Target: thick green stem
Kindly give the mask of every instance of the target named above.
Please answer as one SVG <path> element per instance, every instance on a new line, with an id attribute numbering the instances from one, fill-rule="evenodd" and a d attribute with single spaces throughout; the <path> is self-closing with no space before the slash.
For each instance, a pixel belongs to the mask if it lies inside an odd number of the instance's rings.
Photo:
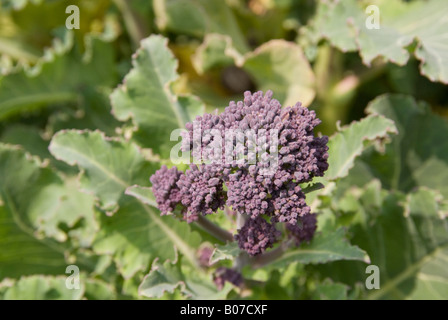
<path id="1" fill-rule="evenodd" d="M 241 253 L 236 258 L 234 262 L 234 268 L 240 272 L 245 265 L 249 263 L 249 257 L 247 253 L 243 251 L 241 251 Z M 248 218 L 247 216 L 242 214 L 238 214 L 236 219 L 237 225 L 237 229 L 239 230 L 243 227 L 246 222 Z"/>
<path id="2" fill-rule="evenodd" d="M 292 241 L 286 241 L 281 244 L 276 248 L 270 251 L 256 257 L 252 258 L 249 262 L 251 264 L 252 268 L 260 268 L 273 262 L 282 256 L 287 249 L 292 245 Z"/>
<path id="3" fill-rule="evenodd" d="M 332 48 L 327 44 L 323 44 L 319 49 L 318 55 L 314 67 L 314 72 L 316 76 L 316 83 L 317 95 L 319 99 L 324 99 L 327 91 L 330 84 L 331 78 L 331 72 L 330 72 L 332 56 Z"/>
<path id="4" fill-rule="evenodd" d="M 343 104 L 347 104 L 354 96 L 359 87 L 365 84 L 382 75 L 386 69 L 386 64 L 380 64 L 382 65 L 375 66 L 360 74 L 359 75 L 353 74 L 346 76 L 336 83 L 333 86 L 330 92 L 330 96 L 335 103 L 339 105 Z"/>
<path id="5" fill-rule="evenodd" d="M 114 0 L 117 7 L 118 7 L 122 14 L 125 25 L 135 47 L 138 47 L 141 40 L 145 38 L 150 33 L 147 26 L 144 22 L 135 11 L 131 8 L 131 4 L 129 0 Z"/>
<path id="6" fill-rule="evenodd" d="M 197 222 L 196 222 L 200 227 L 219 240 L 225 242 L 229 241 L 230 242 L 234 241 L 233 235 L 227 231 L 221 228 L 204 217 L 203 216 L 199 216 Z"/>

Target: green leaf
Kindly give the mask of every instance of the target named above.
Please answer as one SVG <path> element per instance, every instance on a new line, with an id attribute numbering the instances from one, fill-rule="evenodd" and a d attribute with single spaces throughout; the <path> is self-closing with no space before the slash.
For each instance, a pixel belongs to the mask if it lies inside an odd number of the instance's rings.
<path id="1" fill-rule="evenodd" d="M 281 273 L 277 270 L 273 270 L 269 275 L 269 279 L 267 280 L 265 284 L 264 291 L 265 297 L 263 297 L 263 299 L 272 300 L 289 300 L 292 298 L 291 297 L 285 289 L 285 288 L 286 287 L 281 285 Z"/>
<path id="2" fill-rule="evenodd" d="M 303 105 L 308 106 L 314 98 L 315 94 L 314 86 L 315 84 L 315 78 L 309 63 L 299 46 L 293 43 L 282 40 L 271 40 L 245 56 L 245 60 L 243 67 L 254 79 L 257 84 L 259 89 L 264 91 L 271 90 L 274 92 L 274 97 L 287 107 L 300 101 Z"/>
<path id="3" fill-rule="evenodd" d="M 0 210 L 0 257 L 1 268 L 0 269 L 0 278 L 9 277 L 17 277 L 33 273 L 50 274 L 60 274 L 64 272 L 66 264 L 64 256 L 66 249 L 52 239 L 38 236 L 35 231 L 35 226 L 46 212 L 32 211 L 39 205 L 46 209 L 50 209 L 44 204 L 50 204 L 59 198 L 55 197 L 48 199 L 39 198 L 49 188 L 62 185 L 60 179 L 49 168 L 44 168 L 37 158 L 32 158 L 21 149 L 1 144 L 0 149 L 0 192 L 2 203 Z"/>
<path id="4" fill-rule="evenodd" d="M 182 272 L 180 259 L 179 259 L 173 263 L 168 261 L 162 264 L 156 262 L 153 266 L 149 274 L 145 276 L 145 277 L 139 288 L 139 294 L 151 298 L 161 298 L 165 292 L 174 293 L 177 288 L 181 293 L 190 299 L 197 300 L 208 300 L 225 299 L 232 288 L 232 286 L 228 283 L 220 290 L 218 290 L 214 283 L 204 275 L 201 275 L 196 272 L 195 273 L 191 273 L 187 276 Z"/>
<path id="5" fill-rule="evenodd" d="M 446 2 L 442 0 L 416 1 L 409 3 L 399 1 L 393 2 L 381 0 L 371 1 L 365 3 L 353 0 L 346 1 L 320 1 L 314 25 L 319 31 L 321 35 L 344 52 L 358 50 L 365 64 L 370 65 L 371 61 L 379 56 L 383 57 L 388 61 L 403 65 L 407 63 L 410 55 L 407 47 L 414 41 L 418 42 L 414 55 L 421 61 L 420 68 L 421 73 L 433 81 L 448 83 L 448 56 L 446 48 L 446 42 L 448 23 L 445 18 L 445 12 L 448 7 Z M 365 22 L 372 14 L 364 11 L 368 5 L 377 5 L 380 17 L 380 29 L 368 29 Z"/>
<path id="6" fill-rule="evenodd" d="M 53 1 L 33 0 L 3 0 L 0 5 L 2 9 L 0 13 L 1 26 L 0 31 L 0 53 L 4 53 L 20 63 L 23 62 L 29 62 L 33 64 L 41 57 L 46 47 L 50 46 L 55 33 L 67 31 L 65 24 L 69 14 L 64 13 L 69 4 L 64 1 L 58 0 Z M 114 17 L 106 16 L 110 4 L 110 0 L 99 0 L 93 2 L 89 0 L 79 0 L 75 3 L 80 12 L 80 28 L 74 31 L 77 44 L 83 47 L 84 37 L 88 34 L 99 30 L 103 30 L 107 33 L 117 34 L 116 24 L 117 22 Z M 7 43 L 2 43 L 5 39 Z M 56 11 L 61 14 L 55 14 Z"/>
<path id="7" fill-rule="evenodd" d="M 134 144 L 128 143 L 115 139 L 108 138 L 98 131 L 82 131 L 71 130 L 67 131 L 61 131 L 54 135 L 49 148 L 50 152 L 59 160 L 64 161 L 71 165 L 78 165 L 83 171 L 80 177 L 81 185 L 82 189 L 95 195 L 98 199 L 101 207 L 107 210 L 111 210 L 116 208 L 118 200 L 123 196 L 127 187 L 135 183 L 144 185 L 148 183 L 148 178 L 155 170 L 155 166 L 145 160 L 138 147 Z"/>
<path id="8" fill-rule="evenodd" d="M 75 104 L 83 93 L 82 88 L 87 87 L 112 86 L 115 82 L 116 76 L 113 64 L 114 56 L 109 43 L 105 41 L 103 37 L 97 37 L 91 36 L 86 38 L 86 52 L 82 56 L 73 45 L 73 33 L 67 31 L 63 43 L 56 42 L 53 50 L 48 50 L 40 62 L 30 70 L 22 70 L 17 73 L 9 74 L 0 79 L 0 120 L 12 115 L 51 105 L 70 102 Z"/>
<path id="9" fill-rule="evenodd" d="M 56 184 L 42 189 L 40 193 L 33 199 L 32 206 L 28 209 L 28 214 L 33 221 L 36 232 L 44 236 L 54 238 L 61 242 L 66 241 L 68 237 L 74 246 L 89 247 L 92 243 L 94 236 L 98 229 L 98 224 L 94 215 L 94 196 L 81 192 L 78 188 L 78 181 L 73 177 L 65 177 L 62 184 Z M 60 230 L 62 224 L 67 230 Z"/>
<path id="10" fill-rule="evenodd" d="M 343 128 L 329 139 L 329 167 L 325 175 L 325 179 L 329 180 L 333 180 L 344 177 L 348 174 L 349 170 L 353 167 L 355 159 L 363 152 L 370 143 L 383 140 L 387 138 L 389 133 L 397 133 L 397 129 L 392 121 L 382 116 L 372 115 Z"/>
<path id="11" fill-rule="evenodd" d="M 324 188 L 325 186 L 321 183 L 317 182 L 317 183 L 310 182 L 312 183 L 306 183 L 302 185 L 301 184 L 302 191 L 305 195 L 306 194 L 320 190 Z"/>
<path id="12" fill-rule="evenodd" d="M 367 164 L 376 177 L 380 178 L 385 188 L 401 190 L 407 193 L 415 187 L 424 186 L 428 188 L 440 191 L 444 197 L 448 198 L 448 150 L 448 140 L 440 138 L 448 136 L 448 121 L 432 113 L 428 106 L 417 103 L 412 97 L 400 95 L 383 95 L 372 101 L 366 109 L 370 113 L 382 115 L 394 121 L 399 133 L 392 138 L 392 142 L 386 146 L 384 154 L 380 154 L 374 150 L 370 150 L 361 157 L 363 162 Z"/>
<path id="13" fill-rule="evenodd" d="M 84 285 L 80 282 L 80 289 L 68 289 L 66 286 L 66 276 L 53 277 L 37 275 L 27 277 L 23 277 L 19 280 L 7 288 L 4 293 L 3 299 L 8 300 L 80 300 L 84 293 Z"/>
<path id="14" fill-rule="evenodd" d="M 162 297 L 165 292 L 173 293 L 176 288 L 181 287 L 181 291 L 186 292 L 185 284 L 185 280 L 183 275 L 181 271 L 181 267 L 180 263 L 171 263 L 170 261 L 166 261 L 163 265 L 157 264 L 153 266 L 151 271 L 144 279 L 142 283 L 139 288 L 139 294 L 149 297 L 153 297 L 158 298 Z"/>
<path id="15" fill-rule="evenodd" d="M 35 273 L 46 274 L 59 274 L 63 273 L 67 264 L 64 257 L 64 250 L 54 240 L 43 238 L 39 238 L 35 236 L 32 229 L 21 220 L 22 219 L 16 211 L 6 210 L 4 207 L 0 207 L 0 221 L 1 225 L 0 232 L 0 236 L 4 239 L 0 244 L 0 260 L 2 267 L 0 271 L 0 278 L 9 277 L 18 277 Z"/>
<path id="16" fill-rule="evenodd" d="M 9 191 L 5 191 L 4 198 L 12 201 L 16 201 L 18 211 L 19 209 L 38 238 L 50 237 L 62 242 L 66 241 L 68 236 L 73 240 L 77 240 L 79 245 L 86 247 L 90 245 L 97 227 L 93 212 L 94 200 L 92 196 L 82 193 L 78 190 L 77 181 L 71 177 L 66 177 L 63 181 L 54 173 L 47 169 L 42 168 L 41 171 L 47 171 L 47 181 L 38 181 L 29 185 L 19 185 L 22 189 L 17 190 L 17 194 L 10 194 L 14 188 L 10 186 Z M 27 206 L 19 207 L 25 201 L 30 204 Z M 25 193 L 26 190 L 30 190 L 31 196 Z M 65 230 L 60 229 L 63 224 Z"/>
<path id="17" fill-rule="evenodd" d="M 109 96 L 112 91 L 110 88 L 93 88 L 85 87 L 83 89 L 82 96 L 79 97 L 79 106 L 75 109 L 69 106 L 64 106 L 59 108 L 49 116 L 46 132 L 48 135 L 52 135 L 56 132 L 65 129 L 77 129 L 82 130 L 86 129 L 93 130 L 99 130 L 110 136 L 115 136 L 117 133 L 117 128 L 123 125 L 111 114 L 111 108 Z"/>
<path id="18" fill-rule="evenodd" d="M 233 65 L 240 67 L 247 72 L 257 85 L 257 88 L 264 91 L 271 90 L 274 92 L 274 97 L 284 105 L 294 105 L 299 102 L 308 107 L 315 97 L 315 77 L 310 65 L 301 49 L 297 44 L 283 40 L 272 40 L 263 44 L 251 52 L 248 52 L 244 55 L 233 46 L 232 39 L 227 36 L 212 34 L 207 36 L 192 58 L 193 64 L 198 73 L 203 73 L 212 68 Z"/>
<path id="19" fill-rule="evenodd" d="M 334 283 L 328 279 L 321 283 L 317 284 L 316 289 L 313 295 L 313 299 L 320 300 L 347 300 L 347 296 L 348 288 L 346 285 L 339 283 Z"/>
<path id="20" fill-rule="evenodd" d="M 210 264 L 212 265 L 221 260 L 234 260 L 241 252 L 238 246 L 238 243 L 234 241 L 235 242 L 230 242 L 224 245 L 215 245 L 215 249 L 210 259 Z"/>
<path id="21" fill-rule="evenodd" d="M 443 199 L 442 195 L 437 191 L 433 190 L 423 187 L 411 192 L 407 196 L 405 208 L 405 216 L 414 215 L 422 215 L 434 217 L 444 218 L 448 216 L 448 201 Z"/>
<path id="22" fill-rule="evenodd" d="M 222 66 L 236 65 L 241 66 L 244 61 L 244 56 L 234 47 L 232 38 L 225 35 L 212 33 L 206 35 L 203 42 L 196 50 L 196 51 L 192 57 L 192 62 L 195 69 L 201 75 L 211 69 Z"/>
<path id="23" fill-rule="evenodd" d="M 42 2 L 42 0 L 6 0 L 1 3 L 2 8 L 7 10 L 11 8 L 15 10 L 20 10 L 24 8 L 27 4 L 27 3 L 31 3 L 38 4 Z"/>
<path id="24" fill-rule="evenodd" d="M 31 155 L 39 157 L 43 161 L 49 161 L 51 166 L 60 171 L 68 175 L 71 174 L 76 174 L 76 171 L 71 167 L 63 162 L 54 159 L 48 149 L 49 143 L 48 133 L 35 126 L 19 124 L 14 123 L 6 127 L 1 136 L 1 142 L 13 145 L 18 145 Z"/>
<path id="25" fill-rule="evenodd" d="M 310 264 L 325 263 L 340 260 L 358 260 L 366 263 L 370 262 L 369 258 L 365 251 L 362 250 L 356 246 L 351 245 L 345 238 L 345 231 L 341 228 L 335 231 L 327 230 L 316 235 L 310 244 L 302 244 L 299 248 L 287 251 L 271 264 L 274 267 L 283 267 L 293 262 L 297 262 L 305 264 Z"/>
<path id="26" fill-rule="evenodd" d="M 442 220 L 437 216 L 413 212 L 405 217 L 406 196 L 400 192 L 388 192 L 381 188 L 381 183 L 371 183 L 368 188 L 356 188 L 350 193 L 355 195 L 358 202 L 358 208 L 356 214 L 365 217 L 356 221 L 350 231 L 353 235 L 351 242 L 361 247 L 367 251 L 371 259 L 371 263 L 379 268 L 380 289 L 365 290 L 366 298 L 371 299 L 445 299 L 448 292 L 448 272 L 445 266 L 448 253 L 448 225 L 446 220 Z M 338 262 L 327 265 L 320 270 L 322 274 L 330 276 L 334 281 L 343 282 L 353 286 L 357 281 L 364 284 L 368 276 L 365 270 L 365 264 Z M 431 198 L 427 192 L 428 199 L 424 202 L 428 202 Z"/>
<path id="27" fill-rule="evenodd" d="M 178 221 L 169 216 L 160 217 L 158 210 L 134 198 L 124 194 L 126 189 L 136 183 L 144 185 L 149 183 L 148 177 L 156 170 L 156 166 L 145 160 L 140 151 L 134 144 L 108 138 L 99 132 L 77 131 L 72 130 L 60 132 L 54 136 L 50 146 L 50 150 L 54 156 L 72 165 L 76 163 L 83 172 L 81 179 L 82 187 L 89 192 L 94 194 L 106 208 L 112 205 L 117 211 L 111 216 L 100 214 L 98 218 L 100 227 L 93 245 L 94 250 L 99 254 L 112 254 L 119 270 L 125 278 L 131 278 L 138 270 L 146 270 L 151 260 L 159 257 L 162 261 L 174 258 L 174 247 L 178 249 L 186 258 L 189 263 L 196 265 L 195 250 L 200 240 L 198 234 L 192 231 L 187 223 Z"/>
<path id="28" fill-rule="evenodd" d="M 10 278 L 5 278 L 0 284 L 0 299 L 3 300 L 4 300 L 4 295 L 8 288 L 7 285 L 12 285 L 13 282 L 12 282 Z"/>
<path id="29" fill-rule="evenodd" d="M 445 220 L 441 221 L 437 218 L 418 216 L 403 217 L 402 208 L 392 204 L 384 205 L 384 212 L 369 230 L 372 235 L 378 235 L 368 239 L 358 233 L 359 240 L 369 244 L 366 250 L 371 253 L 372 263 L 379 266 L 381 275 L 381 289 L 369 293 L 369 299 L 445 299 L 448 292 L 448 285 L 446 281 L 448 274 L 447 270 L 444 266 L 448 252 L 448 226 Z M 394 199 L 384 199 L 389 201 Z"/>
<path id="30" fill-rule="evenodd" d="M 43 139 L 42 136 L 41 131 L 36 127 L 21 124 L 19 125 L 8 126 L 3 132 L 1 136 L 1 141 L 8 144 L 21 145 L 21 147 L 31 154 L 37 156 L 42 159 L 50 158 L 51 155 L 48 151 L 48 142 Z"/>
<path id="31" fill-rule="evenodd" d="M 86 247 L 90 246 L 98 226 L 94 216 L 92 196 L 79 192 L 75 179 L 67 177 L 63 180 L 57 174 L 40 162 L 38 158 L 34 158 L 16 146 L 0 145 L 1 160 L 0 165 L 0 193 L 3 207 L 1 212 L 2 228 L 0 232 L 4 240 L 0 244 L 2 267 L 5 274 L 13 277 L 35 273 L 49 274 L 60 273 L 64 270 L 65 257 L 68 253 L 68 244 L 74 250 L 80 247 Z M 91 266 L 86 260 L 80 258 L 79 261 L 88 271 Z M 78 255 L 72 258 L 79 259 Z"/>
<path id="32" fill-rule="evenodd" d="M 226 35 L 230 36 L 233 40 L 237 49 L 244 53 L 248 48 L 245 38 L 231 9 L 225 1 L 215 0 L 154 0 L 154 7 L 157 25 L 161 30 L 174 32 L 178 34 L 185 34 L 198 37 L 202 37 L 207 34 L 214 33 Z"/>
<path id="33" fill-rule="evenodd" d="M 111 101 L 114 115 L 121 121 L 132 119 L 137 131 L 136 138 L 143 146 L 151 148 L 168 159 L 171 149 L 175 143 L 170 141 L 170 135 L 174 129 L 182 128 L 197 115 L 202 113 L 204 108 L 201 102 L 193 96 L 176 97 L 169 86 L 178 76 L 176 72 L 177 62 L 167 46 L 167 39 L 157 35 L 153 35 L 141 41 L 141 46 L 134 55 L 133 64 L 133 69 L 128 73 L 123 82 L 111 95 Z"/>
<path id="34" fill-rule="evenodd" d="M 154 195 L 150 187 L 142 187 L 137 185 L 133 185 L 135 186 L 128 187 L 125 192 L 128 195 L 132 196 L 136 198 L 143 203 L 157 208 L 157 203 Z"/>
<path id="35" fill-rule="evenodd" d="M 116 294 L 115 289 L 112 285 L 101 280 L 95 279 L 86 279 L 84 283 L 85 285 L 85 290 L 84 297 L 89 300 L 116 300 Z"/>
<path id="36" fill-rule="evenodd" d="M 94 251 L 99 254 L 112 254 L 119 270 L 127 280 L 140 270 L 146 271 L 152 259 L 158 258 L 163 261 L 175 258 L 175 248 L 184 254 L 188 263 L 193 265 L 197 264 L 195 253 L 200 243 L 200 238 L 198 234 L 192 231 L 190 226 L 185 222 L 177 220 L 170 216 L 160 217 L 159 211 L 140 202 L 136 199 L 127 197 L 121 201 L 119 210 L 111 217 L 102 214 L 99 218 L 101 227 L 93 245 Z"/>

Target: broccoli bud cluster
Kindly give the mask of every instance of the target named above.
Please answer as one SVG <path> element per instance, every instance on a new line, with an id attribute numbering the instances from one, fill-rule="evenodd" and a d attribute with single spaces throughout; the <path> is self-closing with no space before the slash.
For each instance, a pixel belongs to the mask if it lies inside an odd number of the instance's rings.
<path id="1" fill-rule="evenodd" d="M 308 242 L 312 239 L 317 227 L 317 223 L 316 214 L 306 214 L 300 218 L 301 224 L 292 225 L 288 224 L 286 225 L 288 232 L 289 230 L 290 237 L 294 239 L 296 245 L 299 246 L 303 242 Z"/>
<path id="2" fill-rule="evenodd" d="M 237 271 L 236 270 L 224 267 L 219 267 L 215 272 L 213 276 L 213 279 L 215 284 L 220 291 L 224 286 L 226 281 L 232 284 L 237 287 L 241 287 L 243 284 L 243 278 L 241 274 Z"/>
<path id="3" fill-rule="evenodd" d="M 240 248 L 246 251 L 249 255 L 254 256 L 264 252 L 268 248 L 272 247 L 275 242 L 280 238 L 281 232 L 276 229 L 275 225 L 271 224 L 261 217 L 258 217 L 254 219 L 249 219 L 239 231 L 235 238 L 238 242 Z"/>
<path id="4" fill-rule="evenodd" d="M 314 135 L 314 129 L 320 122 L 314 111 L 309 110 L 298 103 L 292 107 L 283 108 L 277 100 L 273 99 L 271 90 L 264 94 L 260 91 L 253 94 L 249 92 L 244 93 L 244 101 L 231 102 L 221 114 L 206 114 L 187 124 L 182 147 L 182 151 L 192 151 L 192 156 L 200 159 L 200 165 L 191 164 L 189 169 L 184 173 L 174 168 L 168 169 L 164 166 L 151 177 L 155 198 L 163 215 L 178 208 L 186 221 L 191 222 L 197 220 L 198 216 L 211 214 L 227 206 L 237 213 L 247 216 L 245 225 L 241 227 L 236 237 L 240 248 L 252 255 L 258 255 L 274 244 L 282 235 L 276 228 L 276 223 L 285 223 L 290 236 L 296 239 L 297 244 L 311 239 L 316 228 L 315 216 L 311 212 L 305 201 L 305 195 L 300 185 L 324 174 L 328 167 L 328 136 L 319 137 Z"/>

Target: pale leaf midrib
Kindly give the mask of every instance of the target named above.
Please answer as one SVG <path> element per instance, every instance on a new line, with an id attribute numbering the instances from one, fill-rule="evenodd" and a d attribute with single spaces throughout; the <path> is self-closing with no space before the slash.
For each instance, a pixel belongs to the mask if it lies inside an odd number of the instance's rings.
<path id="1" fill-rule="evenodd" d="M 132 196 L 136 198 L 140 201 L 150 206 L 158 208 L 157 207 L 157 202 L 154 200 L 156 199 L 151 199 L 145 195 L 141 193 L 137 192 L 140 190 L 148 189 L 150 188 L 140 187 L 135 185 L 126 189 L 125 193 Z"/>
<path id="2" fill-rule="evenodd" d="M 15 44 L 14 42 L 4 38 L 0 38 L 0 53 L 4 53 L 7 55 L 11 56 L 20 60 L 27 60 L 32 63 L 35 63 L 40 57 L 40 53 L 38 52 L 32 52 L 31 50 L 27 50 L 28 48 L 21 47 Z"/>
<path id="3" fill-rule="evenodd" d="M 448 285 L 448 279 L 443 278 L 439 276 L 426 274 L 425 273 L 421 273 L 417 276 L 420 280 L 425 281 L 436 282 L 443 283 L 446 285 Z"/>
<path id="4" fill-rule="evenodd" d="M 75 154 L 86 161 L 86 162 L 90 162 L 92 164 L 103 173 L 112 180 L 116 182 L 125 188 L 126 188 L 130 185 L 125 181 L 113 174 L 103 166 L 95 160 L 81 152 L 80 152 L 76 149 L 64 146 L 60 144 L 56 144 L 59 149 L 65 150 L 73 154 Z M 73 159 L 66 159 L 69 161 L 73 161 Z M 79 166 L 79 162 L 77 160 L 78 164 Z"/>
<path id="5" fill-rule="evenodd" d="M 343 254 L 334 252 L 333 251 L 323 250 L 319 250 L 313 249 L 315 250 L 307 249 L 300 249 L 297 251 L 292 251 L 285 254 L 278 261 L 285 260 L 292 257 L 297 256 L 304 254 L 309 254 L 317 256 L 322 254 L 327 255 L 331 255 L 334 257 L 342 257 L 346 260 L 355 259 L 359 259 L 355 257 L 348 257 Z"/>
<path id="6" fill-rule="evenodd" d="M 162 92 L 164 92 L 167 100 L 176 118 L 178 125 L 179 128 L 183 128 L 186 124 L 182 116 L 182 112 L 180 109 L 175 97 L 171 94 L 169 86 L 169 82 L 164 84 L 162 80 L 163 78 L 160 73 L 160 71 L 155 62 L 151 51 L 148 50 L 148 58 L 150 59 L 152 66 L 153 64 L 153 69 L 156 76 L 157 81 L 162 89 Z M 166 45 L 164 43 L 165 49 L 167 49 Z M 176 77 L 178 77 L 177 73 L 176 72 Z M 173 80 L 169 81 L 172 82 Z"/>
<path id="7" fill-rule="evenodd" d="M 195 266 L 197 264 L 194 256 L 194 252 L 177 234 L 177 233 L 164 223 L 161 218 L 152 211 L 147 207 L 149 206 L 139 201 L 140 204 L 145 211 L 151 218 L 164 232 L 167 236 L 171 238 L 177 249 L 179 249 L 184 255 L 191 263 L 191 264 Z"/>

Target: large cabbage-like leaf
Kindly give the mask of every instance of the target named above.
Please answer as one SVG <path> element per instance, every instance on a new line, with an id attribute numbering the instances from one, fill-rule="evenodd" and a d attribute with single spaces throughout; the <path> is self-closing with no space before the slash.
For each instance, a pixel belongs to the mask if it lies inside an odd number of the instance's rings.
<path id="1" fill-rule="evenodd" d="M 364 2 L 354 0 L 340 1 L 321 1 L 318 7 L 318 11 L 314 22 L 314 26 L 321 36 L 326 38 L 334 45 L 343 51 L 350 51 L 359 50 L 364 63 L 369 65 L 374 58 L 381 56 L 387 60 L 401 65 L 406 64 L 410 56 L 409 45 L 416 40 L 417 46 L 414 54 L 421 62 L 420 67 L 421 73 L 433 81 L 448 83 L 448 43 L 446 39 L 448 35 L 448 22 L 446 15 L 448 4 L 445 0 L 414 1 L 410 3 L 399 1 L 387 1 L 379 0 Z M 366 21 L 373 12 L 364 12 L 369 5 L 378 5 L 380 28 L 367 29 Z"/>
<path id="2" fill-rule="evenodd" d="M 280 255 L 272 262 L 271 267 L 282 268 L 293 262 L 299 262 L 305 264 L 310 264 L 327 263 L 332 261 L 345 260 L 353 260 L 364 261 L 366 264 L 370 262 L 369 258 L 365 251 L 361 250 L 359 247 L 351 245 L 346 239 L 344 230 L 341 228 L 334 231 L 328 230 L 315 236 L 309 244 L 301 244 L 299 248 L 293 249 L 285 252 Z M 265 258 L 268 254 L 265 257 L 261 256 L 255 259 L 255 266 L 263 266 Z M 275 254 L 275 251 L 271 251 L 271 254 Z"/>
<path id="3" fill-rule="evenodd" d="M 261 45 L 253 51 L 244 54 L 233 45 L 233 40 L 228 36 L 217 34 L 210 34 L 205 37 L 204 41 L 198 49 L 193 57 L 193 64 L 197 72 L 203 73 L 213 68 L 218 67 L 235 65 L 247 72 L 257 85 L 257 88 L 264 91 L 272 90 L 275 98 L 285 105 L 293 105 L 298 102 L 308 107 L 315 97 L 315 77 L 310 65 L 302 50 L 297 44 L 280 39 L 276 40 L 272 40 Z"/>
<path id="4" fill-rule="evenodd" d="M 77 165 L 84 171 L 80 178 L 81 182 L 81 186 L 85 191 L 93 194 L 98 198 L 100 206 L 106 210 L 110 210 L 117 206 L 118 201 L 123 195 L 126 188 L 134 183 L 143 185 L 148 184 L 148 178 L 155 170 L 156 166 L 145 159 L 136 145 L 131 143 L 125 143 L 119 140 L 108 138 L 98 131 L 79 131 L 71 130 L 69 131 L 61 131 L 54 136 L 49 148 L 52 154 L 58 159 L 66 162 L 71 165 Z"/>
<path id="5" fill-rule="evenodd" d="M 169 141 L 173 129 L 184 128 L 186 123 L 190 121 L 203 112 L 203 105 L 199 100 L 191 96 L 178 97 L 172 92 L 170 85 L 178 76 L 176 72 L 177 66 L 177 61 L 167 46 L 167 39 L 160 36 L 153 35 L 141 42 L 141 46 L 133 57 L 133 69 L 127 74 L 122 85 L 117 88 L 111 95 L 114 116 L 123 121 L 131 118 L 136 126 L 136 137 L 143 146 L 152 148 L 156 152 L 167 158 L 169 157 L 170 151 L 175 142 Z"/>
<path id="6" fill-rule="evenodd" d="M 376 177 L 380 178 L 385 188 L 397 189 L 407 192 L 418 186 L 423 186 L 440 191 L 444 197 L 448 198 L 448 150 L 448 141 L 443 138 L 448 136 L 448 121 L 434 114 L 427 105 L 417 103 L 412 97 L 399 95 L 384 95 L 373 100 L 367 108 L 368 113 L 384 115 L 395 122 L 399 134 L 393 137 L 391 143 L 386 146 L 385 153 L 381 154 L 372 150 L 362 156 L 362 160 L 369 166 L 370 170 Z"/>
<path id="7" fill-rule="evenodd" d="M 314 98 L 315 94 L 314 86 L 315 82 L 314 74 L 300 47 L 293 43 L 282 40 L 272 40 L 262 45 L 252 52 L 247 54 L 243 65 L 242 66 L 254 79 L 257 84 L 259 89 L 264 91 L 271 90 L 275 93 L 275 98 L 286 106 L 293 105 L 298 102 L 302 102 L 303 105 L 308 106 Z"/>
<path id="8" fill-rule="evenodd" d="M 362 189 L 357 188 L 348 190 L 345 197 L 337 203 L 352 202 L 349 211 L 341 206 L 336 204 L 344 214 L 354 213 L 357 217 L 350 230 L 353 235 L 351 242 L 366 250 L 371 258 L 371 264 L 379 266 L 379 279 L 380 289 L 366 290 L 365 297 L 371 299 L 446 299 L 448 292 L 448 270 L 445 266 L 448 253 L 448 223 L 437 216 L 422 213 L 414 203 L 405 204 L 410 199 L 400 192 L 388 192 L 381 189 L 381 185 L 377 180 Z M 369 274 L 366 273 L 366 267 L 356 263 L 349 264 L 342 262 L 337 262 L 321 268 L 322 274 L 329 276 L 336 281 L 341 281 L 352 285 L 357 282 L 364 283 Z M 429 197 L 424 202 L 430 202 L 434 199 L 427 193 L 419 195 Z M 404 207 L 408 208 L 406 217 Z"/>
<path id="9" fill-rule="evenodd" d="M 220 291 L 215 285 L 206 275 L 195 274 L 191 271 L 186 274 L 182 271 L 180 259 L 179 259 L 173 263 L 167 260 L 164 264 L 156 263 L 154 264 L 149 274 L 145 276 L 145 277 L 139 288 L 139 294 L 152 298 L 160 298 L 165 292 L 172 293 L 177 289 L 189 299 L 197 300 L 202 300 L 225 299 L 232 287 L 228 282 Z"/>
<path id="10" fill-rule="evenodd" d="M 83 93 L 86 87 L 112 86 L 116 79 L 116 73 L 113 63 L 114 55 L 109 42 L 105 41 L 105 37 L 91 36 L 86 38 L 87 51 L 84 55 L 80 54 L 78 48 L 73 46 L 73 33 L 67 31 L 62 42 L 56 40 L 53 49 L 47 51 L 45 55 L 36 66 L 29 70 L 22 70 L 16 73 L 9 74 L 0 79 L 0 120 L 11 115 L 39 108 L 62 103 L 76 103 Z"/>
<path id="11" fill-rule="evenodd" d="M 325 175 L 325 179 L 332 180 L 346 176 L 354 164 L 355 160 L 372 142 L 384 140 L 392 133 L 397 133 L 396 127 L 392 121 L 384 117 L 375 115 L 371 115 L 363 119 L 358 122 L 354 122 L 348 126 L 345 127 L 331 137 L 329 141 L 329 167 Z"/>
<path id="12" fill-rule="evenodd" d="M 62 232 L 54 228 L 57 221 L 61 222 L 65 218 L 51 217 L 54 206 L 64 202 L 60 193 L 44 196 L 49 190 L 62 188 L 63 184 L 59 177 L 49 169 L 43 167 L 40 161 L 16 147 L 0 144 L 0 196 L 2 201 L 0 209 L 0 260 L 0 278 L 9 277 L 17 277 L 36 273 L 49 274 L 64 274 L 66 263 L 65 257 L 66 248 L 50 237 L 46 237 L 45 230 L 49 236 L 53 235 L 48 228 L 55 232 Z M 44 234 L 39 235 L 36 230 L 39 226 L 43 228 Z"/>
<path id="13" fill-rule="evenodd" d="M 190 226 L 177 220 L 170 216 L 160 217 L 158 210 L 141 202 L 135 198 L 125 194 L 125 190 L 134 184 L 149 185 L 149 177 L 156 169 L 155 165 L 145 159 L 135 144 L 108 138 L 99 132 L 81 131 L 70 130 L 61 132 L 55 135 L 50 145 L 50 150 L 55 157 L 72 165 L 77 164 L 82 171 L 81 180 L 83 189 L 95 195 L 103 206 L 117 210 L 112 216 L 101 214 L 99 218 L 100 230 L 97 235 L 93 245 L 95 252 L 102 254 L 112 254 L 119 269 L 126 278 L 132 277 L 138 270 L 147 270 L 151 260 L 159 257 L 162 261 L 175 258 L 175 248 L 180 251 L 191 264 L 196 265 L 195 250 L 199 243 L 199 237 L 197 233 L 191 231 Z"/>
<path id="14" fill-rule="evenodd" d="M 3 285 L 4 291 L 2 298 L 6 300 L 80 300 L 83 296 L 85 289 L 84 283 L 80 282 L 79 288 L 68 289 L 66 285 L 66 276 L 51 277 L 53 276 L 32 275 L 34 276 L 23 277 L 19 280 L 9 285 L 0 283 L 0 289 Z"/>
<path id="15" fill-rule="evenodd" d="M 231 37 L 239 51 L 244 52 L 248 50 L 248 45 L 231 9 L 225 1 L 217 0 L 154 0 L 154 6 L 156 17 L 156 22 L 159 28 L 163 30 L 200 37 L 210 33 L 215 33 L 227 35 Z"/>

